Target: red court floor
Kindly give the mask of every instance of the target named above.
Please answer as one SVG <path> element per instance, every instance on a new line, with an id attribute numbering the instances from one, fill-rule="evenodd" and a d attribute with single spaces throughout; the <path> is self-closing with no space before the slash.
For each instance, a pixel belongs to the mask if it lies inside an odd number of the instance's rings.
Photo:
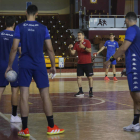
<path id="1" fill-rule="evenodd" d="M 30 87 L 30 92 L 29 103 L 30 109 L 29 122 L 28 126 L 30 131 L 31 137 L 27 138 L 18 137 L 17 135 L 18 129 L 21 129 L 21 124 L 11 124 L 9 123 L 11 111 L 11 103 L 10 101 L 11 97 L 10 86 L 8 86 L 3 95 L 0 104 L 0 140 L 29 140 L 27 139 L 36 140 L 97 140 L 140 140 L 140 133 L 124 132 L 122 128 L 127 125 L 132 124 L 133 114 L 133 104 L 132 100 L 130 96 L 126 77 L 118 77 L 118 82 L 114 82 L 110 76 L 110 82 L 105 82 L 103 77 L 94 77 L 93 87 L 94 97 L 89 99 L 88 94 L 89 89 L 87 80 L 84 76 L 83 81 L 83 89 L 85 96 L 80 98 L 74 97 L 74 93 L 78 92 L 77 82 L 77 78 L 74 76 L 57 76 L 54 80 L 50 80 L 50 96 L 52 101 L 54 114 L 55 123 L 60 127 L 65 129 L 65 133 L 60 135 L 51 136 L 47 136 L 46 132 L 47 130 L 47 123 L 46 118 L 43 112 L 42 103 L 38 90 L 34 82 L 33 81 Z"/>

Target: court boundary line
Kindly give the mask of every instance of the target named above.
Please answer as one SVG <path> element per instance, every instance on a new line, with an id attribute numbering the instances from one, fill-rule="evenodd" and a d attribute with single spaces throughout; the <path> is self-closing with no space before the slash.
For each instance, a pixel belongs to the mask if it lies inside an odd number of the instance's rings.
<path id="1" fill-rule="evenodd" d="M 4 114 L 0 112 L 0 116 L 4 119 L 9 123 L 10 123 L 10 121 Z M 17 125 L 13 123 L 11 124 L 19 130 L 22 128 L 18 126 Z M 29 139 L 34 140 L 38 140 L 36 139 L 32 136 L 30 135 Z"/>
<path id="2" fill-rule="evenodd" d="M 129 105 L 121 103 L 108 100 L 104 99 L 105 98 L 101 98 L 97 96 L 96 96 L 97 98 L 107 101 L 105 102 L 110 102 L 118 104 L 125 106 L 134 107 L 131 105 Z"/>
<path id="3" fill-rule="evenodd" d="M 87 112 L 101 112 L 114 111 L 133 111 L 133 109 L 127 109 L 125 110 L 100 110 L 90 111 L 86 111 Z M 84 114 L 85 111 L 78 111 L 76 112 L 53 112 L 53 114 L 58 113 L 76 113 L 83 112 Z M 29 113 L 29 115 L 32 114 L 45 114 L 43 113 Z M 11 115 L 9 114 L 4 114 L 7 115 Z"/>
<path id="4" fill-rule="evenodd" d="M 65 73 L 61 72 L 63 73 L 58 72 L 57 71 L 56 76 L 61 76 L 70 75 L 74 75 L 75 76 L 76 75 L 77 77 L 77 72 L 63 72 Z M 99 72 L 101 71 L 97 72 L 94 72 L 94 75 L 97 75 L 100 74 L 98 75 L 103 74 L 103 76 L 105 72 Z M 116 74 L 121 74 L 121 71 L 117 71 Z M 108 76 L 110 74 L 112 74 L 112 72 L 108 72 Z M 49 74 L 48 75 L 50 78 Z"/>

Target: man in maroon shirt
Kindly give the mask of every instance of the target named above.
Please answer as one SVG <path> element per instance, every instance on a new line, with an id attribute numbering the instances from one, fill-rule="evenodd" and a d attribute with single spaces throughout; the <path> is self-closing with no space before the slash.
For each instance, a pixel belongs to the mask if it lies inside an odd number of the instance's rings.
<path id="1" fill-rule="evenodd" d="M 92 77 L 93 75 L 93 71 L 91 59 L 91 44 L 89 40 L 84 39 L 84 34 L 82 31 L 78 32 L 78 42 L 75 43 L 74 47 L 74 49 L 72 44 L 69 45 L 69 47 L 70 51 L 73 56 L 77 51 L 78 55 L 78 59 L 77 72 L 77 79 L 79 88 L 79 92 L 75 94 L 76 98 L 78 96 L 84 95 L 83 91 L 82 90 L 82 76 L 84 76 L 84 72 L 85 73 L 88 79 L 89 83 L 90 90 L 89 93 L 89 97 L 92 97 L 93 95 L 92 89 L 93 87 L 93 81 Z"/>

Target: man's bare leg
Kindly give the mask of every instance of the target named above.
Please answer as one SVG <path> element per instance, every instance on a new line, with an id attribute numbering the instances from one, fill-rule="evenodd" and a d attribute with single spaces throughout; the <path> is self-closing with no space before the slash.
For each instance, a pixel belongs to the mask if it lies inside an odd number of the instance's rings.
<path id="1" fill-rule="evenodd" d="M 11 87 L 12 96 L 11 97 L 12 113 L 10 122 L 13 122 L 11 123 L 16 122 L 21 122 L 21 118 L 17 116 L 17 112 L 18 100 L 19 87 Z"/>
<path id="2" fill-rule="evenodd" d="M 92 88 L 93 90 L 93 77 L 91 75 L 89 78 L 88 76 L 89 86 L 89 90 L 90 88 L 89 93 L 89 97 L 92 97 L 93 95 Z"/>
<path id="3" fill-rule="evenodd" d="M 105 72 L 105 76 L 109 75 L 108 74 L 109 68 L 110 70 L 110 64 L 109 66 L 106 70 Z"/>
<path id="4" fill-rule="evenodd" d="M 134 108 L 134 118 L 132 124 L 128 126 L 123 128 L 125 132 L 126 131 L 130 131 L 139 132 L 140 130 L 139 120 L 140 114 L 140 92 L 132 92 L 130 91 L 131 96 L 133 100 Z"/>
<path id="5" fill-rule="evenodd" d="M 20 87 L 20 108 L 21 114 L 22 124 L 22 128 L 24 131 L 27 127 L 28 121 L 29 107 L 28 101 L 29 95 L 29 87 Z"/>
<path id="6" fill-rule="evenodd" d="M 74 95 L 76 97 L 83 95 L 84 95 L 82 88 L 82 77 L 81 76 L 77 76 L 77 81 L 79 89 L 79 92 Z"/>
<path id="7" fill-rule="evenodd" d="M 43 103 L 43 107 L 48 123 L 48 127 L 49 125 L 52 129 L 54 126 L 53 113 L 52 104 L 49 94 L 49 87 L 45 87 L 47 88 L 41 88 L 39 89 L 40 93 Z"/>
<path id="8" fill-rule="evenodd" d="M 108 72 L 110 68 L 110 64 L 109 66 L 105 71 L 105 76 L 104 80 L 109 81 L 107 80 L 111 80 L 107 77 L 108 73 Z"/>
<path id="9" fill-rule="evenodd" d="M 0 87 L 0 100 L 1 102 L 1 98 L 3 93 L 5 89 L 5 87 Z"/>

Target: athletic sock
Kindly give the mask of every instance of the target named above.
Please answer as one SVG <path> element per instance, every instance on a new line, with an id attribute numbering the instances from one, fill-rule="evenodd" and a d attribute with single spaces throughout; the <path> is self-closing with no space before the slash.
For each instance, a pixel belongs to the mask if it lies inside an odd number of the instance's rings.
<path id="1" fill-rule="evenodd" d="M 53 115 L 51 116 L 45 116 L 47 117 L 48 125 L 49 126 L 52 128 L 54 127 L 54 122 Z"/>
<path id="2" fill-rule="evenodd" d="M 140 114 L 134 114 L 134 118 L 133 123 L 134 125 L 140 122 L 139 121 Z"/>
<path id="3" fill-rule="evenodd" d="M 94 87 L 90 87 L 90 92 L 92 92 L 92 88 Z"/>
<path id="4" fill-rule="evenodd" d="M 116 77 L 116 74 L 114 74 L 114 77 Z"/>
<path id="5" fill-rule="evenodd" d="M 17 106 L 12 105 L 12 115 L 15 116 L 17 115 Z"/>
<path id="6" fill-rule="evenodd" d="M 82 89 L 82 87 L 79 87 L 79 92 L 83 92 Z"/>
<path id="7" fill-rule="evenodd" d="M 104 76 L 107 77 L 107 75 Z"/>
<path id="8" fill-rule="evenodd" d="M 27 128 L 28 118 L 29 117 L 21 117 L 22 121 L 22 129 L 25 130 Z"/>

